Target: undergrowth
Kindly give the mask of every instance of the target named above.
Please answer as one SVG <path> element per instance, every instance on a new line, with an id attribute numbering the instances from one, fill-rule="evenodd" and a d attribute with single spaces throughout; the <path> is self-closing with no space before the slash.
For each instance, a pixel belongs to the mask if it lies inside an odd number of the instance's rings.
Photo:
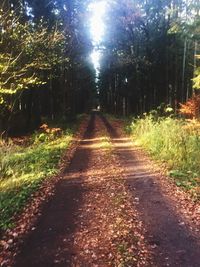
<path id="1" fill-rule="evenodd" d="M 185 120 L 168 117 L 158 118 L 155 119 L 152 115 L 146 115 L 144 118 L 134 119 L 128 127 L 128 132 L 133 136 L 135 141 L 144 147 L 157 160 L 165 162 L 169 170 L 169 175 L 175 179 L 176 184 L 191 192 L 195 199 L 200 199 L 200 126 L 198 121 L 194 120 Z"/>
<path id="2" fill-rule="evenodd" d="M 100 148 L 104 150 L 108 150 L 106 151 L 112 150 L 112 144 L 110 138 L 107 136 L 103 136 L 100 141 L 99 145 L 99 149 Z"/>
<path id="3" fill-rule="evenodd" d="M 60 130 L 58 135 L 51 131 L 49 133 L 43 132 L 38 132 L 30 137 L 29 145 L 23 146 L 15 145 L 12 141 L 6 142 L 2 140 L 0 142 L 0 230 L 4 230 L 13 227 L 12 219 L 24 206 L 26 204 L 32 193 L 38 189 L 44 179 L 50 177 L 58 172 L 58 163 L 61 156 L 68 146 L 72 139 L 72 130 L 66 128 L 64 131 Z"/>

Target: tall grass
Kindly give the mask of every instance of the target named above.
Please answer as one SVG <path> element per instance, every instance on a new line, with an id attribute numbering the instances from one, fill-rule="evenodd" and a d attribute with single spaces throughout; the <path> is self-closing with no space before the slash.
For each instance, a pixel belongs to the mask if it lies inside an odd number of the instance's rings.
<path id="1" fill-rule="evenodd" d="M 26 203 L 32 193 L 39 188 L 40 185 L 43 180 L 57 173 L 58 170 L 57 165 L 62 154 L 68 146 L 72 139 L 72 131 L 66 130 L 59 136 L 49 135 L 44 133 L 36 134 L 31 138 L 29 145 L 25 147 L 13 144 L 12 142 L 8 142 L 0 141 L 0 229 L 6 229 L 12 227 L 12 217 L 21 210 Z"/>
<path id="2" fill-rule="evenodd" d="M 137 142 L 150 152 L 153 157 L 159 160 L 166 162 L 168 167 L 170 171 L 170 175 L 176 178 L 177 185 L 183 186 L 187 189 L 194 191 L 194 187 L 197 189 L 200 185 L 200 179 L 197 177 L 200 177 L 200 127 L 195 127 L 195 125 L 199 125 L 197 121 L 186 121 L 178 119 L 170 118 L 160 118 L 155 120 L 153 116 L 149 115 L 141 119 L 134 120 L 129 127 L 129 130 L 131 134 Z"/>

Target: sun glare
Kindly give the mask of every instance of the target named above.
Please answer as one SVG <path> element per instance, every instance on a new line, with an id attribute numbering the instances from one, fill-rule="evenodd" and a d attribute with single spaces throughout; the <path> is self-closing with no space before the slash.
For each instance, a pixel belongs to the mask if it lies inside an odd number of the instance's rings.
<path id="1" fill-rule="evenodd" d="M 91 59 L 95 69 L 98 70 L 100 68 L 100 64 L 101 52 L 98 50 L 94 50 L 91 55 Z"/>
<path id="2" fill-rule="evenodd" d="M 100 47 L 104 37 L 105 31 L 105 26 L 104 19 L 106 12 L 107 6 L 106 1 L 99 1 L 95 2 L 92 2 L 89 6 L 89 11 L 91 12 L 90 27 L 90 31 L 93 47 L 94 45 L 94 49 L 92 53 L 91 54 L 91 60 L 96 71 L 96 75 L 98 76 L 100 67 L 101 53 L 99 46 Z"/>
<path id="3" fill-rule="evenodd" d="M 104 17 L 106 12 L 106 3 L 105 1 L 101 1 L 99 2 L 95 2 L 91 4 L 90 3 L 89 9 L 91 10 L 92 14 L 90 26 L 90 29 L 93 42 L 94 45 L 99 45 L 102 41 L 105 31 Z"/>

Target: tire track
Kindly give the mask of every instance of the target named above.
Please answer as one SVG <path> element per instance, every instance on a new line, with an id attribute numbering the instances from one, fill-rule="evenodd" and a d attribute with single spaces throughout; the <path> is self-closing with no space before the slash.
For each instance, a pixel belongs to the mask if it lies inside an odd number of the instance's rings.
<path id="1" fill-rule="evenodd" d="M 104 123 L 112 139 L 115 148 L 115 152 L 124 170 L 124 175 L 127 187 L 133 196 L 134 204 L 137 208 L 140 218 L 146 230 L 145 239 L 153 250 L 154 266 L 162 267 L 167 266 L 176 267 L 200 267 L 200 236 L 192 231 L 184 220 L 184 216 L 176 210 L 176 203 L 168 196 L 163 193 L 162 186 L 160 182 L 160 175 L 152 171 L 150 164 L 131 143 L 130 139 L 125 138 L 120 134 L 112 126 L 104 116 L 100 115 L 100 117 Z"/>

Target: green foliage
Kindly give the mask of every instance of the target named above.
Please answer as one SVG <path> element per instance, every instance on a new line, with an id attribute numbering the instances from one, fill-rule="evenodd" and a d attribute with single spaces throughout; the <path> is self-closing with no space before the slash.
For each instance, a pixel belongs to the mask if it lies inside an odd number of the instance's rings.
<path id="1" fill-rule="evenodd" d="M 101 141 L 99 145 L 99 148 L 106 150 L 111 150 L 112 148 L 112 146 L 110 138 L 106 136 L 103 136 L 101 139 Z"/>
<path id="2" fill-rule="evenodd" d="M 28 131 L 38 126 L 42 116 L 48 116 L 54 118 L 58 116 L 66 117 L 87 111 L 93 102 L 92 98 L 95 93 L 94 86 L 95 82 L 94 71 L 88 59 L 89 54 L 88 50 L 91 46 L 85 33 L 86 26 L 83 10 L 87 6 L 89 1 L 67 1 L 64 5 L 62 0 L 54 1 L 42 0 L 28 0 L 26 1 L 6 0 L 0 3 L 0 130 L 15 134 L 19 132 L 13 121 L 20 116 L 20 123 L 19 127 L 22 132 Z"/>
<path id="3" fill-rule="evenodd" d="M 198 60 L 195 61 L 194 55 L 199 53 L 199 38 L 200 26 L 199 5 L 196 0 L 186 1 L 182 0 L 174 1 L 168 1 L 152 0 L 142 1 L 138 0 L 132 1 L 112 1 L 108 3 L 109 11 L 106 20 L 107 34 L 104 46 L 107 48 L 105 60 L 103 62 L 105 71 L 102 73 L 101 90 L 101 106 L 105 111 L 115 113 L 125 113 L 123 105 L 128 107 L 126 113 L 141 114 L 154 108 L 162 102 L 168 103 L 176 110 L 178 102 L 183 102 L 191 96 L 195 88 L 199 88 L 199 74 L 196 73 L 194 81 L 194 89 L 191 82 L 195 70 L 199 64 Z"/>
<path id="4" fill-rule="evenodd" d="M 193 80 L 193 88 L 196 89 L 200 89 L 200 67 L 196 69 L 195 74 L 195 78 Z"/>
<path id="5" fill-rule="evenodd" d="M 175 169 L 170 171 L 169 172 L 170 177 L 174 178 L 177 186 L 185 188 L 186 190 L 190 190 L 196 198 L 200 199 L 200 196 L 198 192 L 194 192 L 197 191 L 194 189 L 198 189 L 200 180 L 196 178 L 198 178 L 198 174 L 194 172 L 188 171 L 189 172 L 185 172 L 178 170 Z"/>
<path id="6" fill-rule="evenodd" d="M 170 118 L 160 118 L 156 120 L 152 115 L 148 115 L 141 119 L 134 120 L 130 126 L 129 125 L 129 130 L 134 138 L 141 145 L 145 148 L 158 160 L 166 162 L 170 170 L 170 175 L 174 177 L 178 185 L 185 187 L 187 189 L 191 189 L 195 186 L 200 185 L 195 179 L 200 173 L 199 163 L 200 161 L 200 139 L 199 130 L 191 128 L 195 130 L 188 130 L 188 122 L 181 120 Z"/>
<path id="7" fill-rule="evenodd" d="M 1 110 L 5 108 L 11 111 L 15 102 L 16 98 L 20 98 L 22 90 L 32 88 L 36 88 L 48 82 L 45 73 L 48 74 L 58 68 L 63 62 L 68 60 L 64 55 L 64 50 L 66 45 L 66 41 L 64 33 L 58 29 L 58 25 L 57 24 L 51 27 L 51 28 L 42 21 L 41 21 L 34 25 L 31 21 L 21 22 L 22 18 L 13 11 L 0 9 L 0 86 L 0 102 Z"/>
<path id="8" fill-rule="evenodd" d="M 27 147 L 21 147 L 13 144 L 12 142 L 8 143 L 2 142 L 0 146 L 0 222 L 0 229 L 6 229 L 12 226 L 12 217 L 19 212 L 26 203 L 32 193 L 39 188 L 40 185 L 43 180 L 57 173 L 57 165 L 62 154 L 68 146 L 72 139 L 72 135 L 68 129 L 59 137 L 57 137 L 43 133 L 35 134 L 31 140 L 31 144 Z"/>

